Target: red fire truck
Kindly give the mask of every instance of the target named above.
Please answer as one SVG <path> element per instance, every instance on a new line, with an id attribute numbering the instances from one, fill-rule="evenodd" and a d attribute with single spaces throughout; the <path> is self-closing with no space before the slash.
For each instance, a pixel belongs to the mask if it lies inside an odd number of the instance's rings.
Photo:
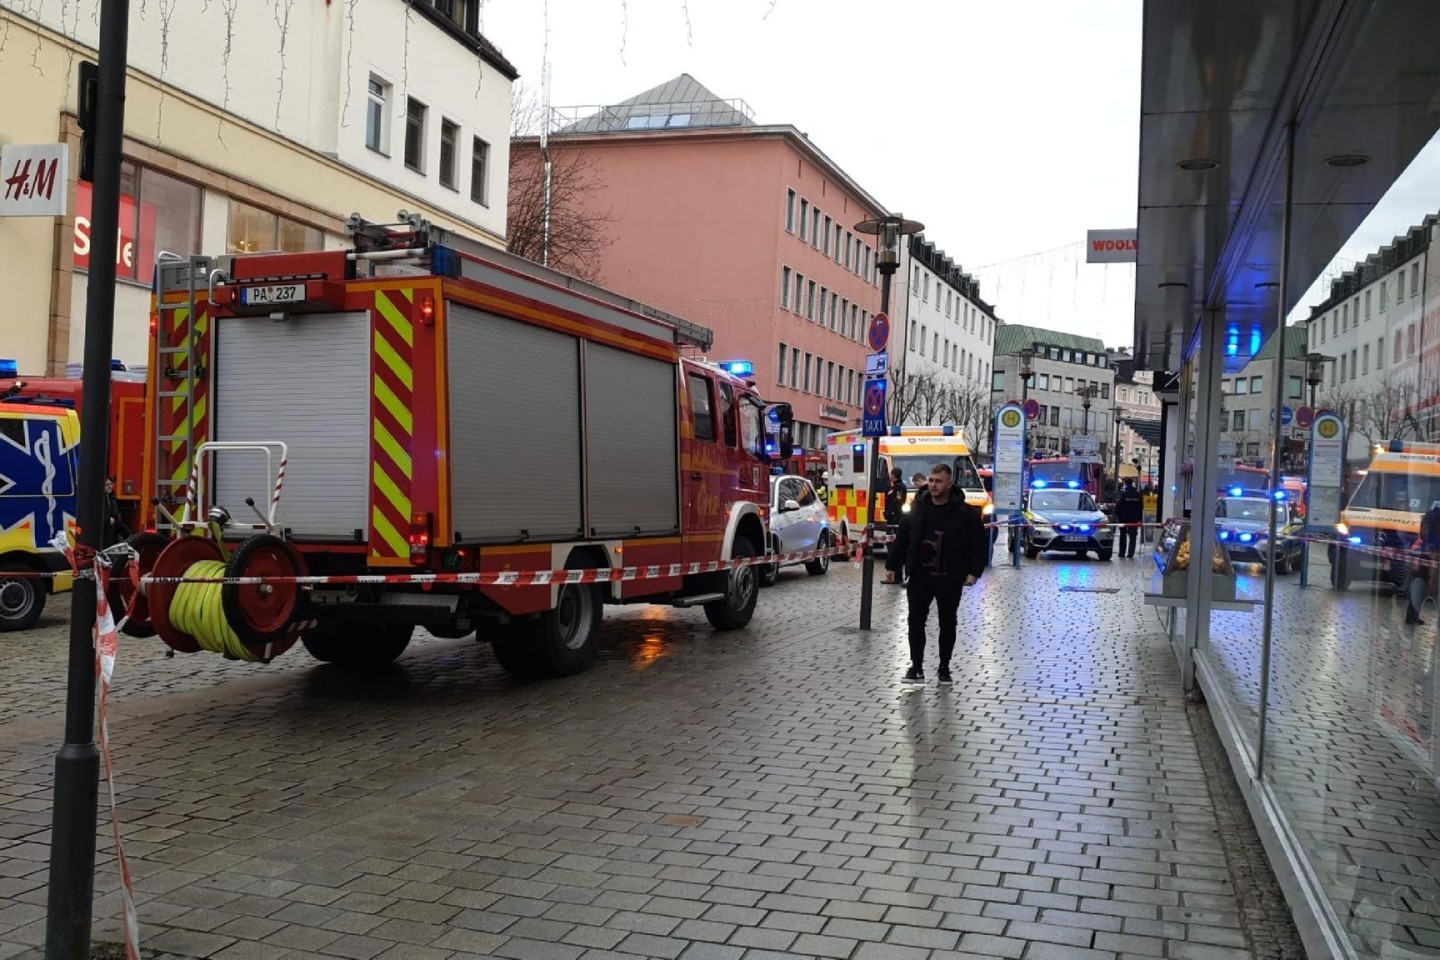
<path id="1" fill-rule="evenodd" d="M 403 652 L 417 625 L 449 638 L 478 632 L 508 671 L 536 675 L 573 674 L 593 662 L 602 603 L 656 602 L 703 609 L 717 630 L 745 627 L 757 603 L 758 567 L 731 562 L 766 551 L 770 460 L 790 456 L 791 408 L 762 402 L 750 380 L 695 355 L 711 346 L 711 331 L 570 277 L 442 233 L 422 219 L 403 215 L 396 225 L 351 219 L 353 249 L 311 253 L 263 254 L 163 263 L 158 268 L 149 400 L 154 447 L 146 468 L 156 501 L 149 533 L 136 538 L 147 581 L 135 613 L 136 632 L 155 631 L 177 652 L 216 649 L 242 659 L 269 659 L 299 640 L 319 660 L 355 665 L 387 663 Z M 166 579 L 217 570 L 229 577 L 272 577 L 271 582 L 219 585 L 217 599 Z M 325 583 L 293 585 L 295 576 L 330 577 Z"/>

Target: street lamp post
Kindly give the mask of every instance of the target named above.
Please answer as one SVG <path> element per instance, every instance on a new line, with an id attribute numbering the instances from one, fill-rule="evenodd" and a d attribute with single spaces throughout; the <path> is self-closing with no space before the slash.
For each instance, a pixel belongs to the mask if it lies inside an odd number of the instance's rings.
<path id="1" fill-rule="evenodd" d="M 896 214 L 861 221 L 853 227 L 856 232 L 877 237 L 876 265 L 881 275 L 881 314 L 888 318 L 892 279 L 899 266 L 900 237 L 920 233 L 924 228 L 923 224 Z M 879 443 L 877 437 L 870 442 L 869 456 L 866 541 L 863 551 L 862 574 L 862 590 L 859 627 L 863 630 L 871 630 L 874 570 L 874 536 L 880 485 Z"/>
<path id="2" fill-rule="evenodd" d="M 1022 407 L 1028 403 L 1028 390 L 1033 371 L 1033 361 L 1036 354 L 1034 347 L 1024 347 L 1015 354 L 1019 360 L 1018 370 L 1022 388 Z M 1020 565 L 1021 548 L 1019 524 L 1022 520 L 1018 513 L 1010 517 L 1009 544 L 1012 556 L 1012 566 L 1016 567 Z M 1029 458 L 1029 442 L 1030 424 L 1027 410 L 1022 428 L 1022 448 L 1021 452 L 1022 476 L 1022 502 L 1024 495 L 1023 484 L 1025 473 L 1025 465 Z"/>
<path id="3" fill-rule="evenodd" d="M 1324 364 L 1334 362 L 1335 358 L 1318 352 L 1310 352 L 1303 357 L 1307 364 L 1306 381 L 1309 387 L 1309 402 L 1313 418 L 1316 401 L 1316 391 L 1324 377 Z M 1302 589 L 1308 586 L 1309 552 L 1309 537 L 1305 535 L 1302 539 L 1302 552 L 1299 585 Z M 1306 483 L 1306 511 L 1305 522 L 1308 528 L 1309 508 L 1309 477 L 1307 472 Z"/>

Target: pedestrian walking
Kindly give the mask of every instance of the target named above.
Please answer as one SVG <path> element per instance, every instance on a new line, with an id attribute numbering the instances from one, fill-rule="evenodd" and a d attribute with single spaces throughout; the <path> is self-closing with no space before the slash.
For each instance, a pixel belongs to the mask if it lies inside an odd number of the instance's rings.
<path id="1" fill-rule="evenodd" d="M 1432 583 L 1436 577 L 1436 566 L 1440 561 L 1440 504 L 1433 504 L 1422 517 L 1418 539 L 1414 548 L 1416 552 L 1410 559 L 1404 590 L 1407 602 L 1405 624 L 1422 625 L 1426 622 L 1420 619 L 1423 604 L 1432 592 Z"/>
<path id="2" fill-rule="evenodd" d="M 1133 480 L 1126 479 L 1115 503 L 1115 514 L 1117 522 L 1121 524 L 1119 551 L 1121 557 L 1134 557 L 1136 548 L 1139 526 L 1144 517 L 1144 503 L 1141 495 L 1136 488 Z"/>
<path id="3" fill-rule="evenodd" d="M 903 679 L 922 683 L 928 614 L 932 601 L 936 606 L 939 625 L 939 665 L 936 677 L 941 684 L 951 683 L 949 664 L 956 640 L 958 607 L 964 587 L 974 585 L 983 573 L 988 559 L 988 539 L 981 513 L 955 491 L 952 467 L 942 463 L 934 466 L 927 480 L 928 497 L 917 497 L 891 545 L 887 566 L 907 574 L 908 630 L 911 664 Z"/>
<path id="4" fill-rule="evenodd" d="M 928 498 L 929 495 L 927 475 L 921 472 L 916 472 L 912 478 L 912 482 L 915 492 L 914 499 L 917 503 L 922 497 Z"/>

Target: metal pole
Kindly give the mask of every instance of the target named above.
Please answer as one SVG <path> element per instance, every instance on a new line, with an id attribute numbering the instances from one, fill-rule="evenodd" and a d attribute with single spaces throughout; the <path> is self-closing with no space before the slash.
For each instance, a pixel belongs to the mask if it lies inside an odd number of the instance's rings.
<path id="1" fill-rule="evenodd" d="M 1281 413 L 1285 402 L 1286 308 L 1291 241 L 1294 165 L 1295 122 L 1292 118 L 1286 129 L 1286 161 L 1285 186 L 1278 285 L 1276 349 L 1278 374 L 1276 378 L 1274 420 L 1271 441 L 1271 490 L 1268 531 L 1267 562 L 1262 620 L 1262 641 L 1258 705 L 1256 768 L 1257 778 L 1264 779 L 1264 770 L 1273 633 L 1277 520 L 1278 504 L 1274 494 L 1281 489 L 1279 463 L 1280 433 L 1283 428 Z"/>
<path id="2" fill-rule="evenodd" d="M 874 570 L 874 546 L 872 541 L 865 546 L 862 564 L 862 588 L 859 629 L 864 630 L 871 629 Z M 877 527 L 876 519 L 877 483 L 879 467 L 879 437 L 871 439 L 869 447 L 868 474 L 868 526 L 873 538 L 873 533 Z M 881 313 L 888 318 L 893 267 L 881 270 Z"/>
<path id="3" fill-rule="evenodd" d="M 1298 586 L 1302 589 L 1308 587 L 1308 575 L 1310 563 L 1309 501 L 1310 495 L 1307 476 L 1306 499 L 1306 513 L 1302 539 L 1301 566 Z M 1309 403 L 1312 418 L 1314 415 L 1317 383 L 1312 380 L 1309 384 Z M 1307 461 L 1309 453 L 1307 449 Z"/>
<path id="4" fill-rule="evenodd" d="M 1012 567 L 1017 568 L 1021 565 L 1021 535 L 1023 528 L 1023 514 L 1012 514 L 1010 518 L 1009 543 L 1012 555 Z M 1023 487 L 1026 462 L 1029 456 L 1029 446 L 1028 437 L 1030 429 L 1030 420 L 1026 412 L 1022 426 L 1022 489 L 1021 493 L 1022 505 L 1025 494 Z M 1022 411 L 1028 401 L 1028 390 L 1030 374 L 1026 369 L 1026 362 L 1022 357 L 1021 366 L 1017 368 L 1022 384 Z"/>
<path id="5" fill-rule="evenodd" d="M 104 487 L 108 450 L 109 404 L 118 223 L 128 37 L 129 0 L 101 0 L 92 213 L 92 247 L 88 285 L 84 354 L 82 436 L 77 505 L 80 545 L 100 548 L 104 523 Z M 90 956 L 98 794 L 99 756 L 94 739 L 96 675 L 92 633 L 96 620 L 96 593 L 92 582 L 82 578 L 73 587 L 64 743 L 55 760 L 45 960 L 87 960 Z"/>

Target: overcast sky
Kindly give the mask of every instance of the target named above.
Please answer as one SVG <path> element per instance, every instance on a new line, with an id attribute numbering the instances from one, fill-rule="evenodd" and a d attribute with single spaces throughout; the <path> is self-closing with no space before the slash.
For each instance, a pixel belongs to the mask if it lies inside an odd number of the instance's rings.
<path id="1" fill-rule="evenodd" d="M 542 64 L 548 56 L 555 107 L 616 103 L 686 71 L 720 97 L 746 100 L 760 123 L 793 123 L 887 208 L 926 223 L 926 236 L 981 280 L 981 292 L 1002 319 L 1100 336 L 1112 347 L 1132 342 L 1134 269 L 1129 265 L 1086 265 L 1082 246 L 1086 229 L 1134 226 L 1136 209 L 1142 0 L 891 0 L 881 3 L 838 0 L 483 0 L 483 30 L 521 71 L 523 83 L 539 90 Z M 1440 148 L 1433 143 L 1340 254 L 1357 260 L 1440 206 Z"/>

